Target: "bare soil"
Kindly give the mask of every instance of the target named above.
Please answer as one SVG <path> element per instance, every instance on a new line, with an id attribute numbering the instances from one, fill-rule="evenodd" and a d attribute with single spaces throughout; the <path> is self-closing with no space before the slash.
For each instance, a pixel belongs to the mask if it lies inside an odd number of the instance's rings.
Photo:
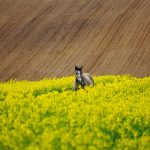
<path id="1" fill-rule="evenodd" d="M 122 74 L 130 74 L 139 77 L 150 76 L 150 0 L 0 0 L 0 81 L 6 81 L 15 78 L 19 80 L 38 80 L 42 78 L 53 77 L 59 77 L 72 75 L 74 72 L 74 65 L 79 64 L 83 64 L 85 72 L 89 72 L 95 75 Z"/>

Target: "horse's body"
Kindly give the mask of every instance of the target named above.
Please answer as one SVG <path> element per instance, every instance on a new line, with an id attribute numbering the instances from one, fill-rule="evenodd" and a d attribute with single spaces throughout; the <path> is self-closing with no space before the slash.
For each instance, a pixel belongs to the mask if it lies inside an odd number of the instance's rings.
<path id="1" fill-rule="evenodd" d="M 75 66 L 75 74 L 76 72 L 75 79 L 73 85 L 73 90 L 76 90 L 74 91 L 78 90 L 80 85 L 81 85 L 81 86 L 84 90 L 84 87 L 90 85 L 94 86 L 94 81 L 92 75 L 88 73 L 82 73 L 82 68 L 83 67 L 79 68 Z"/>

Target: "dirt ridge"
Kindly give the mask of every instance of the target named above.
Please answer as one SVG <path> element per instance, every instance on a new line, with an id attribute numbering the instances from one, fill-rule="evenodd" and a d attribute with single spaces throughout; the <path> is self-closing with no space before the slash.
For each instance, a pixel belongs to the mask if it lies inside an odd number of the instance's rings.
<path id="1" fill-rule="evenodd" d="M 49 77 L 59 77 L 72 75 L 74 71 L 74 64 L 84 64 L 84 72 L 89 72 L 95 75 L 122 74 L 130 74 L 139 77 L 150 76 L 150 1 L 148 0 L 98 0 L 84 0 L 80 1 L 72 0 L 47 0 L 43 1 L 37 0 L 32 1 L 28 0 L 0 0 L 0 77 L 0 81 L 6 81 L 15 78 L 19 80 L 37 80 Z"/>

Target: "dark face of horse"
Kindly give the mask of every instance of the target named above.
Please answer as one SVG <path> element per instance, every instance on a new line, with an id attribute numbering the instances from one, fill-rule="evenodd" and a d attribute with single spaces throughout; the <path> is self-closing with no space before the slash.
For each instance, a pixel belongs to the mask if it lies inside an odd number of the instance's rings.
<path id="1" fill-rule="evenodd" d="M 82 75 L 82 67 L 78 68 L 80 67 L 75 66 L 75 74 L 77 83 L 81 85 L 83 88 L 84 86 L 84 81 Z"/>

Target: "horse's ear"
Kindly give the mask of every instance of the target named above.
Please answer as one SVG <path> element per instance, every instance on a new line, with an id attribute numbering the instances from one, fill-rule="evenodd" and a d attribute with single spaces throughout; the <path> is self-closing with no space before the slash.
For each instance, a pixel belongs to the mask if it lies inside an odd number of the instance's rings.
<path id="1" fill-rule="evenodd" d="M 75 70 L 82 70 L 83 66 L 84 65 L 78 65 L 80 66 L 75 66 Z"/>
<path id="2" fill-rule="evenodd" d="M 80 68 L 78 69 L 82 71 L 83 65 L 81 65 L 77 68 Z"/>
<path id="3" fill-rule="evenodd" d="M 75 70 L 79 69 L 77 68 L 79 67 L 75 66 Z"/>

